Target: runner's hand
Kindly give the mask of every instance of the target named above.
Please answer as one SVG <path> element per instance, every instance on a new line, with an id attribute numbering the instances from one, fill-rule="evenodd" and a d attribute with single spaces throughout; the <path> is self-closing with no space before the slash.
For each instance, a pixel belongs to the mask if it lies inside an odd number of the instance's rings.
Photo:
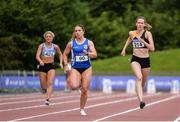
<path id="1" fill-rule="evenodd" d="M 121 55 L 123 56 L 127 55 L 126 54 L 125 50 L 122 50 Z"/>

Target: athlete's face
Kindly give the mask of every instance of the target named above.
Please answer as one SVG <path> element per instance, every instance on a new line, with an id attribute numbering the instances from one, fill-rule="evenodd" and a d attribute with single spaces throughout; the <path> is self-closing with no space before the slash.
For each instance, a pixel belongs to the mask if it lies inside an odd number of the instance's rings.
<path id="1" fill-rule="evenodd" d="M 46 43 L 47 42 L 49 43 L 52 42 L 53 38 L 53 36 L 49 33 L 48 32 L 45 36 Z"/>
<path id="2" fill-rule="evenodd" d="M 138 19 L 136 23 L 137 30 L 143 30 L 145 26 L 145 22 L 144 19 Z"/>
<path id="3" fill-rule="evenodd" d="M 76 38 L 80 39 L 80 38 L 84 37 L 84 29 L 83 31 L 82 27 L 78 26 L 76 26 L 74 32 Z"/>

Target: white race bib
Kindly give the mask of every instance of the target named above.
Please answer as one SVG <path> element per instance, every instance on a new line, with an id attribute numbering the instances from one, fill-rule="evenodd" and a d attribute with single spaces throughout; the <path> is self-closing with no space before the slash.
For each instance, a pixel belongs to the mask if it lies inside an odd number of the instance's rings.
<path id="1" fill-rule="evenodd" d="M 140 47 L 145 47 L 144 43 L 138 42 L 133 42 L 133 47 L 142 48 Z"/>
<path id="2" fill-rule="evenodd" d="M 76 62 L 81 62 L 88 61 L 88 56 L 86 55 L 82 56 L 76 56 Z"/>

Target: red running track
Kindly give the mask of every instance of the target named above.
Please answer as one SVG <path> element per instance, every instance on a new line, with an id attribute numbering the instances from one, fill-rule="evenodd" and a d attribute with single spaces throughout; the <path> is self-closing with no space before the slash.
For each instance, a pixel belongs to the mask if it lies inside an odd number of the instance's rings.
<path id="1" fill-rule="evenodd" d="M 144 99 L 147 105 L 144 109 L 139 109 L 139 103 L 136 94 L 128 94 L 121 92 L 116 91 L 111 94 L 105 94 L 99 91 L 100 92 L 89 91 L 88 101 L 85 109 L 88 115 L 86 116 L 81 116 L 79 112 L 79 104 L 80 92 L 74 91 L 70 93 L 58 92 L 54 92 L 51 100 L 50 106 L 45 106 L 44 103 L 45 98 L 42 94 L 38 93 L 27 94 L 13 95 L 0 95 L 0 121 L 95 121 L 93 122 L 100 121 L 173 121 L 177 122 L 180 121 L 180 94 L 161 93 L 151 94 L 145 94 Z"/>

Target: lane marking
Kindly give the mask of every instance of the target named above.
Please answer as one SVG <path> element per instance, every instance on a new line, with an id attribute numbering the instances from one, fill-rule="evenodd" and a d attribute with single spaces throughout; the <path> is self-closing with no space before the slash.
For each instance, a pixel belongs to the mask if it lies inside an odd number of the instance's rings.
<path id="1" fill-rule="evenodd" d="M 175 122 L 180 122 L 180 116 L 176 118 L 177 119 L 173 121 Z"/>
<path id="2" fill-rule="evenodd" d="M 0 110 L 0 112 L 4 112 L 18 110 L 28 109 L 42 107 L 48 107 L 44 105 L 44 104 L 42 105 L 31 106 L 25 107 L 21 107 L 17 108 L 7 109 Z M 99 96 L 99 95 L 92 98 L 89 98 L 89 101 L 103 99 L 111 98 L 123 96 L 121 97 L 126 96 L 128 95 L 122 94 L 118 94 L 120 95 L 116 95 L 102 96 L 103 95 Z M 79 102 L 79 98 L 78 100 L 72 100 L 61 102 L 52 103 L 50 104 L 51 106 L 56 105 L 65 104 L 70 103 Z"/>
<path id="3" fill-rule="evenodd" d="M 34 93 L 24 93 L 20 94 L 22 93 L 16 94 L 11 94 L 3 95 L 5 94 L 0 94 L 0 99 L 3 100 L 7 100 L 5 99 L 10 100 L 17 99 L 30 98 L 28 97 L 32 98 L 30 97 L 34 98 L 34 96 L 38 97 L 43 95 L 42 94 L 41 92 L 36 92 Z M 62 91 L 54 91 L 52 95 L 53 96 L 61 96 L 61 94 L 70 94 L 68 93 L 67 93 L 61 90 Z M 72 91 L 71 94 L 80 94 L 78 92 L 74 91 Z M 89 90 L 90 94 L 95 93 L 96 93 L 98 92 L 90 91 Z"/>
<path id="4" fill-rule="evenodd" d="M 112 117 L 113 117 L 125 114 L 131 112 L 138 110 L 140 110 L 140 109 L 138 106 L 137 108 L 133 108 L 122 112 L 110 115 L 99 119 L 92 121 L 95 122 L 101 121 Z M 176 95 L 174 96 L 173 96 L 163 99 L 153 102 L 150 103 L 146 105 L 146 107 L 154 105 L 159 103 L 168 101 L 174 99 L 178 98 L 179 96 L 180 98 L 180 95 Z"/>
<path id="5" fill-rule="evenodd" d="M 77 108 L 69 109 L 61 111 L 51 112 L 52 113 L 41 114 L 33 116 L 26 117 L 22 118 L 15 119 L 13 120 L 9 120 L 8 122 L 24 120 L 31 119 L 33 118 L 47 116 L 57 114 L 68 112 L 79 110 L 80 108 L 79 107 Z M 137 98 L 137 96 L 135 97 L 129 98 L 118 100 L 113 101 L 109 102 L 96 104 L 85 107 L 85 109 L 93 108 L 96 107 L 105 105 L 118 103 L 123 102 L 134 100 L 138 99 Z M 156 96 L 160 95 L 160 93 L 156 93 L 158 94 L 143 96 L 145 97 L 149 97 Z"/>
<path id="6" fill-rule="evenodd" d="M 43 95 L 38 94 L 34 94 L 34 96 L 30 95 L 29 97 L 28 94 L 25 94 L 21 96 L 20 97 L 16 95 L 11 95 L 10 99 L 9 97 L 7 98 L 0 98 L 2 103 L 4 100 L 5 102 L 9 100 L 18 100 L 22 99 L 33 98 L 37 97 L 37 98 Z"/>
<path id="7" fill-rule="evenodd" d="M 19 99 L 17 100 L 22 99 L 30 98 L 41 97 L 42 95 L 42 93 L 41 92 L 38 92 L 34 93 L 23 93 L 19 95 L 20 94 L 9 94 L 11 95 L 7 94 L 9 95 L 4 95 L 0 96 L 1 101 L 14 100 Z M 65 93 L 64 92 L 60 92 L 54 91 L 56 92 L 53 92 L 52 96 L 62 96 L 60 95 Z"/>
<path id="8" fill-rule="evenodd" d="M 2 105 L 14 104 L 18 104 L 32 102 L 38 102 L 43 101 L 46 99 L 44 98 L 40 98 L 42 99 L 28 100 L 22 101 L 18 101 L 8 102 L 0 103 L 0 107 Z M 80 96 L 80 93 L 79 95 L 67 96 L 61 96 L 53 98 L 54 97 L 50 98 L 53 100 L 64 99 L 68 98 L 72 98 Z M 92 97 L 98 95 L 100 96 L 102 94 L 99 93 L 95 93 L 97 94 L 91 94 L 90 97 Z"/>
<path id="9" fill-rule="evenodd" d="M 14 100 L 18 99 L 17 100 L 23 99 L 32 98 L 38 97 L 36 98 L 44 96 L 43 95 L 43 94 L 39 92 L 40 93 L 30 93 L 18 95 L 18 94 L 4 96 L 0 96 L 1 103 L 3 101 Z M 54 93 L 53 91 L 52 97 L 61 97 L 62 95 L 65 96 L 66 94 L 66 96 L 70 93 L 59 92 L 55 91 Z M 74 91 L 73 90 L 71 94 L 78 95 L 76 94 L 80 94 L 78 92 Z M 98 93 L 92 92 L 90 91 L 92 94 L 100 94 Z"/>

